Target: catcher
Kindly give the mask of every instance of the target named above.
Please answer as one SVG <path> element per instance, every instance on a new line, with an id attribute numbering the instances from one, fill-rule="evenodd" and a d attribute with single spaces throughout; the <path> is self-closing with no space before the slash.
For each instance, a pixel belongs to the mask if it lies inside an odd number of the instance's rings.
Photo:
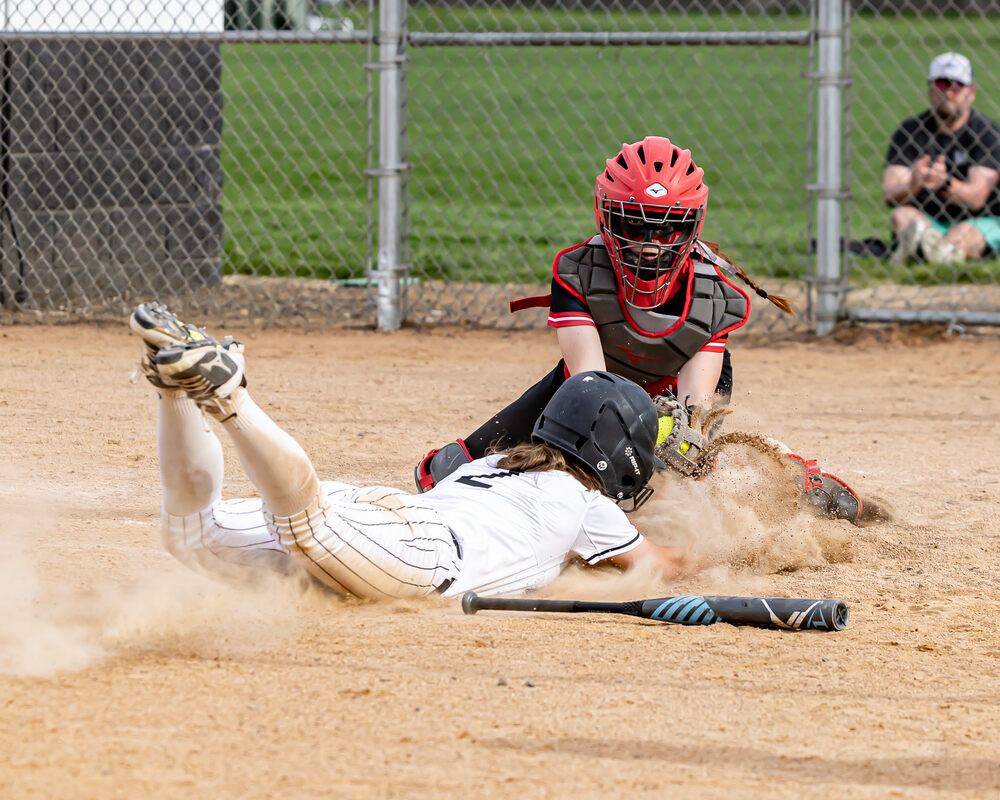
<path id="1" fill-rule="evenodd" d="M 596 177 L 594 208 L 598 234 L 555 255 L 550 295 L 512 301 L 511 312 L 531 307 L 549 307 L 548 327 L 555 328 L 562 358 L 551 372 L 471 434 L 428 453 L 414 469 L 418 489 L 425 492 L 463 463 L 480 458 L 493 448 L 503 449 L 529 440 L 536 416 L 567 378 L 582 371 L 605 369 L 633 380 L 656 399 L 662 414 L 671 420 L 670 429 L 661 428 L 660 457 L 687 476 L 705 469 L 708 437 L 722 420 L 717 410 L 730 402 L 734 376 L 727 344 L 729 333 L 744 325 L 750 313 L 750 294 L 734 278 L 786 313 L 792 313 L 787 299 L 769 294 L 713 244 L 701 240 L 709 190 L 690 153 L 662 137 L 652 136 L 623 146 Z M 861 499 L 847 484 L 775 441 L 769 443 L 803 466 L 801 490 L 821 512 L 858 522 L 863 512 Z"/>
<path id="2" fill-rule="evenodd" d="M 655 545 L 639 533 L 616 503 L 626 501 L 638 507 L 653 493 L 646 483 L 661 463 L 654 453 L 658 422 L 652 399 L 630 380 L 605 372 L 585 372 L 570 378 L 555 392 L 534 424 L 530 443 L 461 467 L 424 496 L 379 486 L 365 488 L 319 479 L 304 449 L 255 403 L 246 387 L 243 345 L 228 338 L 218 341 L 201 329 L 182 323 L 160 304 L 142 304 L 133 311 L 129 324 L 146 345 L 141 368 L 158 393 L 157 442 L 163 495 L 162 530 L 165 547 L 182 562 L 198 570 L 240 579 L 261 568 L 287 573 L 297 566 L 334 592 L 366 598 L 415 598 L 438 593 L 450 598 L 471 590 L 484 595 L 518 593 L 549 584 L 576 555 L 590 565 L 609 563 L 622 568 L 648 560 L 667 578 L 687 575 L 707 564 L 704 558 L 686 550 Z M 223 456 L 221 444 L 202 414 L 215 419 L 230 438 L 259 498 L 222 500 Z"/>

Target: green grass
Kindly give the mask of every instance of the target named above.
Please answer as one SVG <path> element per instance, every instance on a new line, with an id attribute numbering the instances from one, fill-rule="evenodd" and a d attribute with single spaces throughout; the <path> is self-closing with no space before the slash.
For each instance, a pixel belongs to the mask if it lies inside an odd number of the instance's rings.
<path id="1" fill-rule="evenodd" d="M 499 281 L 545 280 L 554 252 L 593 233 L 593 177 L 619 145 L 651 133 L 665 134 L 692 150 L 712 190 L 704 237 L 719 242 L 755 275 L 800 276 L 806 266 L 807 160 L 807 49 L 799 47 L 719 48 L 412 48 L 409 54 L 409 260 L 417 276 Z M 366 160 L 364 46 L 223 46 L 225 113 L 223 151 L 227 270 L 245 273 L 347 278 L 363 275 L 366 262 Z M 995 19 L 858 16 L 853 24 L 851 111 L 851 236 L 888 236 L 887 213 L 879 199 L 881 165 L 888 137 L 896 122 L 926 106 L 923 74 L 931 55 L 956 48 L 972 57 L 980 82 L 978 109 L 1000 119 L 1000 55 Z M 421 6 L 410 9 L 410 30 L 593 30 L 800 29 L 808 22 L 795 16 L 555 13 L 551 11 Z M 851 264 L 860 281 L 889 278 L 884 262 L 860 258 Z M 992 274 L 992 263 L 962 279 Z M 902 278 L 933 280 L 909 272 Z M 360 12 L 355 27 L 367 24 Z"/>
<path id="2" fill-rule="evenodd" d="M 910 14 L 887 16 L 860 15 L 853 20 L 852 30 L 851 145 L 851 189 L 853 193 L 850 229 L 853 239 L 874 236 L 889 238 L 888 211 L 881 202 L 881 172 L 890 135 L 898 122 L 927 108 L 926 69 L 932 56 L 951 49 L 964 53 L 972 60 L 977 82 L 976 109 L 1000 122 L 1000 27 L 997 16 L 976 15 L 965 18 L 952 15 L 919 16 Z M 852 265 L 852 279 L 860 283 L 884 280 L 907 283 L 995 282 L 1000 276 L 1000 260 L 967 265 L 962 269 L 921 267 L 892 271 L 884 262 L 857 258 Z"/>
<path id="3" fill-rule="evenodd" d="M 227 271 L 250 274 L 314 277 L 348 277 L 364 270 L 366 246 L 365 164 L 366 154 L 364 47 L 223 45 L 224 120 L 222 154 L 224 177 L 223 202 Z"/>

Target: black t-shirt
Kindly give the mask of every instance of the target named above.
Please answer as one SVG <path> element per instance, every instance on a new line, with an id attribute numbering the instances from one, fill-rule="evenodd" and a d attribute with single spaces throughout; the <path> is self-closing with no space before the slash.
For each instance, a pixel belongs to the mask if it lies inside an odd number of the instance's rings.
<path id="1" fill-rule="evenodd" d="M 1000 171 L 1000 125 L 972 109 L 967 124 L 954 133 L 938 130 L 935 119 L 929 110 L 903 121 L 892 135 L 885 162 L 885 166 L 898 165 L 910 167 L 923 155 L 929 155 L 932 162 L 939 155 L 944 154 L 949 177 L 967 181 L 970 166 L 981 166 Z M 964 207 L 947 203 L 939 191 L 931 192 L 923 188 L 916 197 L 916 205 L 932 218 L 945 224 L 976 216 L 1000 216 L 1000 187 L 994 189 L 981 211 L 973 212 Z"/>

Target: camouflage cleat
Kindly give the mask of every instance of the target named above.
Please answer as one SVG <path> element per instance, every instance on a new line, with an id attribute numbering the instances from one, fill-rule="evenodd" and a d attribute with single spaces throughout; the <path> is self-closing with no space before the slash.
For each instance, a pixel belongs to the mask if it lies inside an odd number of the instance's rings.
<path id="1" fill-rule="evenodd" d="M 233 342 L 232 337 L 226 337 L 220 343 L 202 328 L 183 322 L 163 304 L 155 302 L 139 304 L 129 317 L 129 328 L 143 339 L 146 347 L 146 352 L 140 364 L 140 368 L 145 377 L 157 388 L 179 388 L 178 384 L 165 376 L 156 368 L 156 356 L 161 349 L 173 346 L 205 343 L 218 344 L 227 349 Z"/>
<path id="2" fill-rule="evenodd" d="M 245 385 L 243 347 L 241 343 L 230 340 L 224 344 L 211 339 L 203 342 L 170 346 L 160 349 L 155 358 L 155 369 L 159 376 L 184 390 L 201 409 L 216 416 L 230 417 L 233 413 L 225 403 L 237 388 Z"/>

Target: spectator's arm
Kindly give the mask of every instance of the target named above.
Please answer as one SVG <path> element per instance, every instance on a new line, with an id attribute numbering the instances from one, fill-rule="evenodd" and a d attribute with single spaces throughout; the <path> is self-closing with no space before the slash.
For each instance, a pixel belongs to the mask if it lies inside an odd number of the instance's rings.
<path id="1" fill-rule="evenodd" d="M 920 190 L 920 184 L 914 185 L 916 180 L 915 169 L 902 165 L 892 164 L 885 167 L 883 174 L 882 189 L 883 199 L 886 205 L 892 207 L 914 201 L 916 193 Z"/>
<path id="2" fill-rule="evenodd" d="M 981 166 L 972 166 L 969 170 L 967 181 L 963 181 L 953 178 L 942 191 L 942 195 L 950 203 L 964 207 L 976 213 L 981 210 L 1000 179 L 1000 172 L 992 168 Z"/>

